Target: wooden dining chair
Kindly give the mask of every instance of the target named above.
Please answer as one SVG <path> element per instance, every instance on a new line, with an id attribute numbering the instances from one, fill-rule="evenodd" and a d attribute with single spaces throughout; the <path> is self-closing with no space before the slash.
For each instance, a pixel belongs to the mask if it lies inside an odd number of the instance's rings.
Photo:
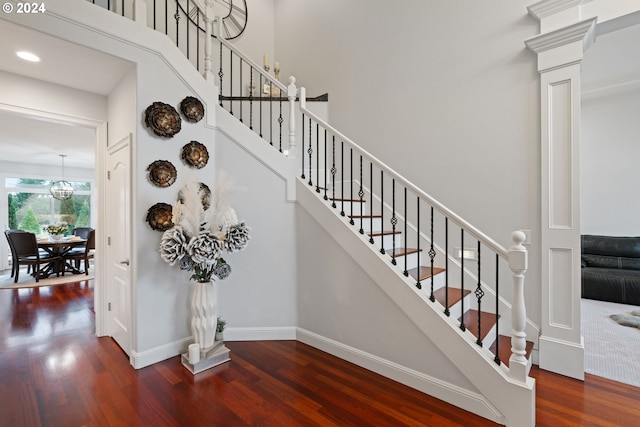
<path id="1" fill-rule="evenodd" d="M 86 275 L 88 275 L 89 267 L 89 260 L 94 258 L 95 246 L 95 230 L 91 229 L 88 234 L 86 245 L 82 251 L 78 250 L 74 250 L 66 254 L 64 257 L 66 261 L 72 261 L 77 262 L 84 261 L 84 271 Z"/>
<path id="2" fill-rule="evenodd" d="M 32 266 L 35 279 L 37 283 L 40 279 L 41 273 L 40 266 L 59 261 L 61 257 L 41 253 L 38 246 L 35 234 L 28 232 L 15 232 L 7 234 L 15 251 L 16 270 L 15 271 L 14 283 L 17 283 L 19 279 L 20 266 L 25 265 Z"/>
<path id="3" fill-rule="evenodd" d="M 15 230 L 11 229 L 9 230 L 5 230 L 5 235 L 8 242 L 8 244 L 12 258 L 12 267 L 11 276 L 9 277 L 14 277 L 17 267 L 17 259 L 13 245 L 13 244 L 9 236 L 10 233 L 21 232 L 25 232 L 21 230 Z"/>
<path id="4" fill-rule="evenodd" d="M 76 227 L 73 231 L 73 235 L 77 236 L 83 239 L 88 240 L 89 234 L 94 229 L 91 227 Z M 85 252 L 86 248 L 86 242 L 85 244 L 76 246 L 73 248 L 72 253 L 74 255 L 79 255 Z M 77 258 L 74 260 L 75 264 L 75 268 L 79 270 L 81 258 Z"/>

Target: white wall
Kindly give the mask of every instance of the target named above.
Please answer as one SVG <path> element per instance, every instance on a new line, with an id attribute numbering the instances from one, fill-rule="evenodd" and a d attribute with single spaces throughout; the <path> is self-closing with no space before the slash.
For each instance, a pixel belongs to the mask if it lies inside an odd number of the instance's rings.
<path id="1" fill-rule="evenodd" d="M 532 229 L 532 243 L 526 285 L 528 315 L 537 323 L 539 318 L 540 296 L 539 255 L 535 248 L 539 243 L 540 203 L 540 159 L 539 79 L 534 55 L 526 49 L 523 41 L 537 33 L 537 22 L 527 15 L 528 1 L 520 0 L 508 2 L 493 0 L 477 3 L 459 0 L 445 2 L 406 0 L 392 7 L 380 0 L 276 0 L 276 51 L 281 63 L 286 64 L 311 95 L 328 92 L 331 100 L 331 124 L 357 143 L 506 247 L 511 246 L 510 235 L 516 229 Z"/>
<path id="2" fill-rule="evenodd" d="M 640 175 L 637 164 L 640 154 L 639 136 L 640 132 L 640 90 L 591 99 L 582 103 L 581 160 L 581 233 L 620 236 L 640 236 L 640 200 L 638 186 Z"/>

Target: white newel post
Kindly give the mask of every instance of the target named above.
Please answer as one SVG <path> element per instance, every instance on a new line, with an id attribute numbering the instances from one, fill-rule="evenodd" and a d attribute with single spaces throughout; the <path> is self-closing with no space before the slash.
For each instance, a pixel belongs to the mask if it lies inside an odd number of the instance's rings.
<path id="1" fill-rule="evenodd" d="M 512 379 L 525 383 L 527 378 L 531 364 L 526 357 L 526 334 L 525 330 L 526 320 L 526 309 L 524 293 L 524 283 L 525 275 L 528 265 L 528 257 L 527 250 L 523 245 L 527 235 L 520 231 L 515 231 L 512 235 L 512 239 L 514 244 L 509 250 L 509 266 L 513 273 L 514 287 L 512 307 L 512 329 L 511 348 L 512 354 L 509 361 L 509 374 Z"/>
<path id="2" fill-rule="evenodd" d="M 213 72 L 213 43 L 212 39 L 214 20 L 214 0 L 205 0 L 205 12 L 204 16 L 205 24 L 205 47 L 204 76 L 205 80 L 214 83 L 215 76 Z"/>
<path id="3" fill-rule="evenodd" d="M 134 0 L 134 12 L 133 20 L 138 23 L 146 27 L 147 25 L 147 7 L 146 0 Z"/>
<path id="4" fill-rule="evenodd" d="M 287 87 L 287 95 L 289 103 L 289 139 L 288 158 L 295 159 L 297 155 L 296 138 L 295 130 L 296 126 L 295 117 L 295 102 L 297 94 L 297 88 L 295 84 L 296 80 L 294 76 L 289 76 L 289 84 Z"/>

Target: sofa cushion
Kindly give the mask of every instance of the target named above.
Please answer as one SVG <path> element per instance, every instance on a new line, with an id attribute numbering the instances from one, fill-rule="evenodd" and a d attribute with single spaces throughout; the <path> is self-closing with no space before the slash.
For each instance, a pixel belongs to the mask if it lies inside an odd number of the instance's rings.
<path id="1" fill-rule="evenodd" d="M 590 254 L 582 254 L 582 266 L 602 268 L 622 269 L 640 270 L 640 258 L 631 258 Z"/>
<path id="2" fill-rule="evenodd" d="M 627 304 L 640 305 L 640 271 L 636 270 L 625 270 L 605 268 L 596 268 L 588 267 L 582 269 L 582 296 L 583 298 L 600 300 Z"/>
<path id="3" fill-rule="evenodd" d="M 606 255 L 607 256 L 635 258 L 640 258 L 640 237 L 620 237 L 610 236 L 588 235 L 581 235 L 582 254 Z"/>

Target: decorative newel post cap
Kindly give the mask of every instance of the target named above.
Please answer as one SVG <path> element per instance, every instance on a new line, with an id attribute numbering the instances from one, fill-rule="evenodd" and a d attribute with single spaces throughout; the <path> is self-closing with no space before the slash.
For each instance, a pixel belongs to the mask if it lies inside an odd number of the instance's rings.
<path id="1" fill-rule="evenodd" d="M 526 235 L 523 231 L 517 230 L 512 233 L 511 237 L 516 246 L 521 246 L 526 240 Z"/>
<path id="2" fill-rule="evenodd" d="M 289 83 L 291 84 L 295 84 L 296 80 L 297 79 L 293 76 L 290 76 L 289 79 Z"/>

